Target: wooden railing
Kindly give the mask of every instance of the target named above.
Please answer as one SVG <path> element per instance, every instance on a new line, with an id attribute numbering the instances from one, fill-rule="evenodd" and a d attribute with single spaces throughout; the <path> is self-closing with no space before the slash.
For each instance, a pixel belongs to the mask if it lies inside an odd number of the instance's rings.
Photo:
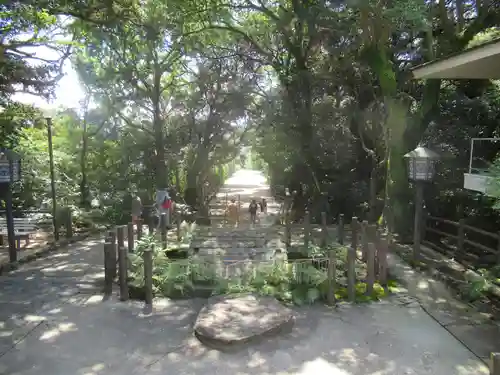
<path id="1" fill-rule="evenodd" d="M 303 259 L 292 259 L 289 263 L 316 264 L 320 272 L 324 272 L 328 285 L 327 299 L 331 305 L 335 302 L 335 293 L 341 290 L 337 281 L 337 253 L 341 246 L 328 247 L 331 239 L 335 238 L 335 242 L 345 247 L 346 252 L 338 252 L 346 257 L 342 260 L 345 268 L 342 277 L 345 273 L 347 299 L 354 303 L 356 296 L 356 282 L 362 282 L 366 284 L 366 296 L 372 296 L 376 282 L 383 287 L 387 287 L 388 279 L 388 265 L 387 261 L 388 247 L 387 239 L 377 230 L 375 225 L 370 225 L 365 221 L 360 222 L 355 216 L 350 221 L 349 229 L 344 227 L 344 216 L 340 215 L 337 224 L 336 235 L 332 236 L 327 225 L 327 217 L 324 211 L 321 216 L 321 230 L 318 245 L 325 251 L 321 257 L 310 257 L 305 253 Z M 124 301 L 129 299 L 128 270 L 128 253 L 134 253 L 136 248 L 135 241 L 141 239 L 144 233 L 143 222 L 139 221 L 134 229 L 134 223 L 118 226 L 108 232 L 104 244 L 105 294 L 110 296 L 115 279 L 119 275 L 120 299 Z M 143 267 L 145 295 L 146 304 L 152 304 L 153 272 L 152 247 L 143 253 Z M 307 251 L 314 241 L 310 219 L 310 214 L 306 212 L 303 227 L 303 243 L 298 244 L 301 249 Z M 167 248 L 167 235 L 166 216 L 161 215 L 159 230 L 152 224 L 148 224 L 148 235 L 160 234 L 162 250 Z M 220 277 L 225 278 L 237 275 L 244 278 L 249 275 L 241 270 L 230 272 L 247 263 L 244 262 L 233 262 L 233 266 L 226 263 L 225 272 L 220 272 Z M 285 215 L 285 244 L 289 257 L 292 250 L 292 231 L 289 215 Z M 169 263 L 183 266 L 188 268 L 192 266 L 193 256 L 190 260 L 172 259 Z M 265 267 L 271 264 L 288 264 L 288 260 L 275 260 L 267 262 L 251 262 Z M 359 280 L 356 271 L 356 266 L 361 264 L 366 274 L 363 280 Z M 179 220 L 175 220 L 177 227 L 177 242 L 181 241 Z M 200 266 L 215 268 L 213 261 L 202 262 Z M 249 269 L 250 274 L 254 274 L 253 269 Z M 343 244 L 349 240 L 351 244 Z M 346 236 L 347 231 L 350 235 Z"/>
<path id="2" fill-rule="evenodd" d="M 423 233 L 423 244 L 444 254 L 452 256 L 460 262 L 475 263 L 479 261 L 483 264 L 487 263 L 492 264 L 500 264 L 500 232 L 494 233 L 465 224 L 464 218 L 457 222 L 433 216 L 426 216 L 424 220 Z"/>

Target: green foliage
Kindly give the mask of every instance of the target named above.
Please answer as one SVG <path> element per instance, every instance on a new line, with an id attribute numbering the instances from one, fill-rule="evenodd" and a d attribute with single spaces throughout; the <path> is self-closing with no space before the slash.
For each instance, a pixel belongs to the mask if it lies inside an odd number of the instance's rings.
<path id="1" fill-rule="evenodd" d="M 65 44 L 57 41 L 56 32 L 58 26 L 56 17 L 41 9 L 31 2 L 21 2 L 15 1 L 0 3 L 0 33 L 2 37 L 0 43 L 0 107 L 9 103 L 12 95 L 18 92 L 25 92 L 46 97 L 50 96 L 58 73 L 60 73 L 60 61 L 67 51 Z M 43 46 L 59 53 L 58 57 L 52 59 L 43 58 L 31 53 L 30 48 Z"/>
<path id="2" fill-rule="evenodd" d="M 205 260 L 194 257 L 183 260 L 173 260 L 168 258 L 169 250 L 185 248 L 182 244 L 170 244 L 168 249 L 162 250 L 155 238 L 146 236 L 138 242 L 136 252 L 129 255 L 129 281 L 132 288 L 139 289 L 144 288 L 143 257 L 144 252 L 153 249 L 153 280 L 154 294 L 171 298 L 188 297 L 194 295 L 195 289 L 200 287 L 210 288 L 213 294 L 255 293 L 274 297 L 285 302 L 298 305 L 309 304 L 319 301 L 326 301 L 328 290 L 327 269 L 318 270 L 311 261 L 255 263 L 249 262 L 241 262 L 238 276 L 230 277 L 223 276 L 224 267 L 222 260 Z M 363 302 L 380 299 L 386 295 L 386 291 L 379 285 L 375 284 L 373 296 L 366 295 L 366 284 L 358 283 L 356 287 L 356 301 Z M 336 299 L 341 300 L 347 299 L 347 293 L 345 287 L 339 287 L 336 293 Z M 338 250 L 336 259 L 342 259 L 346 255 L 344 247 L 331 247 Z M 345 271 L 345 264 L 338 260 L 336 265 L 339 270 Z"/>
<path id="3" fill-rule="evenodd" d="M 500 266 L 496 265 L 490 269 L 481 269 L 475 270 L 479 276 L 468 277 L 465 285 L 461 288 L 462 296 L 468 301 L 473 302 L 481 299 L 485 297 L 491 289 L 493 287 L 497 284 L 499 284 L 500 278 Z"/>
<path id="4" fill-rule="evenodd" d="M 283 191 L 285 187 L 298 192 L 294 204 L 298 219 L 307 206 L 315 218 L 325 208 L 321 191 L 328 194 L 329 217 L 341 214 L 374 220 L 391 216 L 400 233 L 411 230 L 411 188 L 409 188 L 401 156 L 422 141 L 453 158 L 444 158 L 435 184 L 426 189 L 426 205 L 430 212 L 454 220 L 466 216 L 486 230 L 498 227 L 500 216 L 490 208 L 491 200 L 463 190 L 463 172 L 467 165 L 469 137 L 498 136 L 496 113 L 500 110 L 500 92 L 498 84 L 482 81 L 417 82 L 405 79 L 410 67 L 440 56 L 453 53 L 496 36 L 500 22 L 499 7 L 470 0 L 450 2 L 352 0 L 344 3 L 272 1 L 242 2 L 231 0 L 138 1 L 116 0 L 111 3 L 87 2 L 35 1 L 6 3 L 0 6 L 3 59 L 0 64 L 0 144 L 17 149 L 25 158 L 25 178 L 16 188 L 16 206 L 26 208 L 39 208 L 50 203 L 46 139 L 40 112 L 8 101 L 17 90 L 48 96 L 53 88 L 61 60 L 41 61 L 23 49 L 38 44 L 58 49 L 63 56 L 68 43 L 75 47 L 71 56 L 86 92 L 85 103 L 76 111 L 64 110 L 54 116 L 54 154 L 59 202 L 82 210 L 82 219 L 122 223 L 128 220 L 130 191 L 137 191 L 145 204 L 151 204 L 156 186 L 173 186 L 188 203 L 203 208 L 222 180 L 237 169 L 234 159 L 243 143 L 252 147 L 250 165 L 265 170 L 275 191 Z M 497 152 L 491 145 L 477 150 L 480 157 L 491 163 Z M 63 30 L 71 43 L 58 41 L 53 32 Z M 63 19 L 68 27 L 57 25 Z"/>

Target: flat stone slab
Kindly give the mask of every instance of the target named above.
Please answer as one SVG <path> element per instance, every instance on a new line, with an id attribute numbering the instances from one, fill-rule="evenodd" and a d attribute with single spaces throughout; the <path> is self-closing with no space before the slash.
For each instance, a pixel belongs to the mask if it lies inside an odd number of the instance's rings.
<path id="1" fill-rule="evenodd" d="M 199 340 L 206 344 L 222 349 L 235 345 L 249 343 L 262 337 L 278 333 L 293 326 L 294 316 L 292 310 L 278 302 L 275 298 L 246 294 L 242 295 L 219 296 L 210 298 L 207 305 L 200 312 L 194 326 L 195 333 Z"/>

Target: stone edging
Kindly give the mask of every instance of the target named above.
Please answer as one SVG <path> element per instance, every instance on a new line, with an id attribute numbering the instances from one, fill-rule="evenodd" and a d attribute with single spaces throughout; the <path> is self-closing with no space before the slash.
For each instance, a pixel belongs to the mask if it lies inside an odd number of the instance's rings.
<path id="1" fill-rule="evenodd" d="M 3 275 L 17 269 L 22 265 L 33 261 L 54 252 L 62 247 L 66 246 L 70 244 L 84 240 L 94 235 L 100 234 L 104 231 L 100 230 L 91 230 L 91 231 L 78 235 L 72 237 L 63 239 L 56 242 L 52 242 L 31 254 L 30 254 L 25 257 L 20 259 L 13 263 L 5 263 L 0 265 L 0 275 Z"/>

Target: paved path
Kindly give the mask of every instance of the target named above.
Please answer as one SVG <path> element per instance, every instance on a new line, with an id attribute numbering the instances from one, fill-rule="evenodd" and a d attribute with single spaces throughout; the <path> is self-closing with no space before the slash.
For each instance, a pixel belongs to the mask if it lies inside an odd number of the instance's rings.
<path id="1" fill-rule="evenodd" d="M 186 375 L 227 374 L 354 375 L 378 374 L 382 375 L 425 374 L 473 375 L 489 373 L 480 361 L 422 309 L 419 303 L 402 295 L 386 301 L 369 305 L 341 305 L 334 309 L 317 305 L 295 309 L 297 320 L 292 332 L 232 354 L 222 353 L 206 348 L 193 337 L 192 326 L 198 312 L 206 301 L 199 299 L 180 301 L 157 299 L 152 312 L 144 311 L 143 304 L 138 302 L 119 303 L 115 297 L 104 302 L 97 286 L 102 276 L 102 238 L 80 243 L 24 266 L 13 273 L 0 277 L 0 375 L 133 375 L 175 374 Z"/>
<path id="2" fill-rule="evenodd" d="M 417 299 L 425 311 L 452 335 L 478 357 L 487 362 L 491 352 L 500 352 L 500 326 L 498 322 L 492 321 L 489 314 L 479 312 L 475 307 L 464 302 L 457 298 L 455 293 L 443 282 L 435 279 L 432 275 L 425 272 L 417 272 L 409 266 L 396 254 L 389 254 L 388 261 L 391 273 L 404 284 L 409 294 Z"/>

